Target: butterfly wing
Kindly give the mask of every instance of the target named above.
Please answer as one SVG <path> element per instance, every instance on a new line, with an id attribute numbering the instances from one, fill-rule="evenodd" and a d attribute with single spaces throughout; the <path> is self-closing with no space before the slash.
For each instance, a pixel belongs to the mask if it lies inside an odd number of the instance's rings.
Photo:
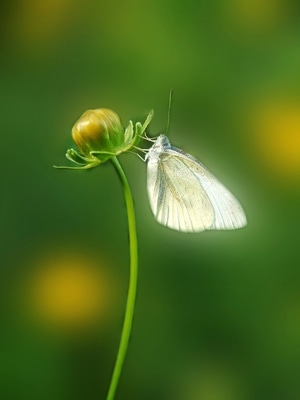
<path id="1" fill-rule="evenodd" d="M 148 195 L 152 211 L 157 221 L 164 225 L 176 230 L 187 232 L 198 232 L 207 229 L 236 229 L 246 225 L 246 218 L 242 208 L 233 195 L 195 158 L 179 149 L 172 147 L 162 152 L 155 162 L 148 161 Z"/>
<path id="2" fill-rule="evenodd" d="M 148 193 L 151 209 L 157 221 L 162 224 L 176 230 L 187 232 L 193 232 L 202 231 L 209 228 L 213 222 L 214 212 L 212 205 L 206 193 L 198 182 L 198 178 L 189 170 L 189 166 L 182 163 L 181 159 L 170 152 L 167 151 L 161 154 L 157 163 L 148 162 Z"/>

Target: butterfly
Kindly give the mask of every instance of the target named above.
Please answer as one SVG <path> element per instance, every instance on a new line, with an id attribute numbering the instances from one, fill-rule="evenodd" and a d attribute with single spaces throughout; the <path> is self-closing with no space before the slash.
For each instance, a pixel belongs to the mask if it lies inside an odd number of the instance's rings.
<path id="1" fill-rule="evenodd" d="M 238 201 L 225 186 L 221 183 L 193 156 L 171 145 L 166 135 L 160 134 L 146 155 L 147 167 L 147 188 L 150 206 L 156 220 L 161 224 L 175 230 L 185 232 L 200 232 L 206 230 L 220 230 L 237 229 L 245 226 L 247 222 L 245 214 L 242 207 Z"/>

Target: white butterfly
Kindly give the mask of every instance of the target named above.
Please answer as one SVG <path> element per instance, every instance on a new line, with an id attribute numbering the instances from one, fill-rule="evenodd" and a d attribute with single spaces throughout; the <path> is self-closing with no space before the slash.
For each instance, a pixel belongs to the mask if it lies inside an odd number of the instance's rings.
<path id="1" fill-rule="evenodd" d="M 148 152 L 145 159 L 148 163 L 147 168 L 147 185 L 149 201 L 153 214 L 158 222 L 172 229 L 185 232 L 198 232 L 211 229 L 236 229 L 245 226 L 247 222 L 245 214 L 241 206 L 234 196 L 194 157 L 177 148 L 172 146 L 165 135 L 160 135 Z"/>

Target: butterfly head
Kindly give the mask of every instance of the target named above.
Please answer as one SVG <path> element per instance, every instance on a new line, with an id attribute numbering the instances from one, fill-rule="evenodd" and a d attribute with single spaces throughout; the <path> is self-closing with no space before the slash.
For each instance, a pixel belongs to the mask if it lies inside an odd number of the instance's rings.
<path id="1" fill-rule="evenodd" d="M 166 135 L 162 134 L 160 135 L 159 135 L 152 146 L 149 150 L 146 156 L 145 160 L 149 160 L 148 161 L 152 160 L 156 160 L 159 158 L 160 154 L 166 151 L 166 149 L 170 148 L 171 146 L 169 140 Z"/>

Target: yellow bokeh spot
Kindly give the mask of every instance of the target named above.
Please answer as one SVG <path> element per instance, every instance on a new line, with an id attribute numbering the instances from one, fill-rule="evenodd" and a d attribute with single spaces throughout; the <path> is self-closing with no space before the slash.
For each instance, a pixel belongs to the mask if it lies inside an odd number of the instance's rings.
<path id="1" fill-rule="evenodd" d="M 48 255 L 39 261 L 37 267 L 32 270 L 29 278 L 27 291 L 28 295 L 30 310 L 40 322 L 49 324 L 55 327 L 72 328 L 82 328 L 98 322 L 106 318 L 111 309 L 113 296 L 113 284 L 107 272 L 106 266 L 99 261 L 81 254 L 69 253 L 63 253 L 50 256 Z"/>
<path id="2" fill-rule="evenodd" d="M 17 42 L 25 45 L 27 44 L 31 45 L 43 46 L 49 44 L 53 39 L 57 40 L 64 32 L 68 30 L 73 21 L 77 19 L 82 1 L 80 0 L 49 0 L 45 1 L 35 0 L 28 0 L 15 3 L 11 9 L 10 15 L 6 22 L 7 36 L 14 37 Z"/>
<path id="3" fill-rule="evenodd" d="M 206 358 L 205 361 L 201 360 L 204 366 L 200 367 L 195 364 L 191 370 L 192 365 L 188 366 L 185 371 L 179 384 L 179 394 L 178 399 L 182 399 L 197 400 L 201 399 L 210 400 L 239 400 L 244 398 L 244 392 L 247 389 L 243 386 L 244 380 L 243 375 L 238 371 L 237 367 L 234 367 L 229 364 L 227 365 L 222 361 Z"/>
<path id="4" fill-rule="evenodd" d="M 232 24 L 239 29 L 240 32 L 257 33 L 264 33 L 269 31 L 285 20 L 285 16 L 289 13 L 291 7 L 289 1 L 279 0 L 230 0 L 223 3 L 224 12 L 227 14 L 228 22 Z"/>
<path id="5" fill-rule="evenodd" d="M 251 135 L 260 158 L 274 177 L 294 180 L 300 178 L 300 102 L 293 100 L 285 100 L 271 100 L 260 103 L 251 114 Z"/>

